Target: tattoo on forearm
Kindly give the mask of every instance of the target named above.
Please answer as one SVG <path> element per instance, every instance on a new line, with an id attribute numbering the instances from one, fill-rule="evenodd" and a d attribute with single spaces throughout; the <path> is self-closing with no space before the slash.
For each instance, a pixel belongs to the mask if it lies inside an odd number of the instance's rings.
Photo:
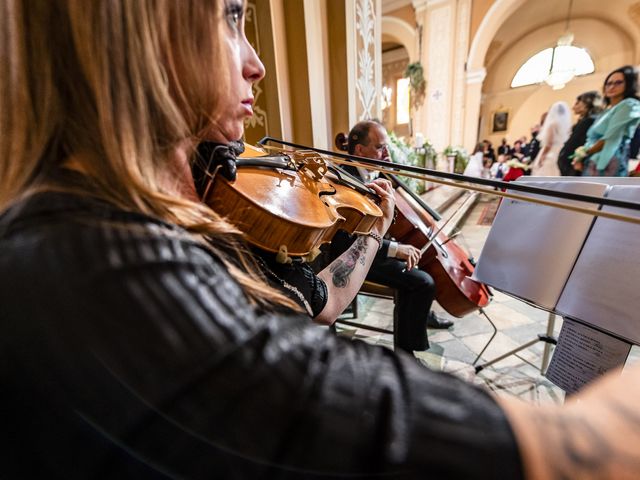
<path id="1" fill-rule="evenodd" d="M 541 415 L 534 419 L 540 438 L 544 438 L 552 479 L 564 480 L 574 478 L 613 478 L 612 471 L 636 472 L 640 471 L 640 458 L 632 445 L 637 445 L 637 433 L 640 426 L 640 419 L 637 413 L 622 401 L 612 400 L 608 407 L 614 412 L 621 425 L 613 434 L 601 426 L 595 425 L 583 415 Z"/>
<path id="2" fill-rule="evenodd" d="M 336 260 L 330 269 L 333 285 L 339 288 L 346 288 L 349 282 L 352 273 L 356 267 L 357 263 L 365 266 L 366 260 L 366 254 L 367 250 L 366 237 L 359 236 L 351 247 L 347 250 L 344 261 L 340 258 Z"/>

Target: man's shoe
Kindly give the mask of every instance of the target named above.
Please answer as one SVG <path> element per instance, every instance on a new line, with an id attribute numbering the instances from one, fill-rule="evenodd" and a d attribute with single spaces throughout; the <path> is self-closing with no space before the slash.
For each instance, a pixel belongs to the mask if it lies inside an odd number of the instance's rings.
<path id="1" fill-rule="evenodd" d="M 431 311 L 428 318 L 427 323 L 427 328 L 438 329 L 447 329 L 453 325 L 453 322 L 450 320 L 440 318 L 432 311 Z"/>

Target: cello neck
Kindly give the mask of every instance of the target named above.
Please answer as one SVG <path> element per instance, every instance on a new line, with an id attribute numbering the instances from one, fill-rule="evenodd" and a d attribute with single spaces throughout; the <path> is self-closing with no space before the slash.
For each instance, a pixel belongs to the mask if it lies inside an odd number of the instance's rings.
<path id="1" fill-rule="evenodd" d="M 418 205 L 426 211 L 433 217 L 435 221 L 439 221 L 442 218 L 441 215 L 423 201 L 421 197 L 414 192 L 401 180 L 395 175 L 386 173 L 381 174 L 393 183 L 399 188 L 400 188 L 409 194 Z"/>

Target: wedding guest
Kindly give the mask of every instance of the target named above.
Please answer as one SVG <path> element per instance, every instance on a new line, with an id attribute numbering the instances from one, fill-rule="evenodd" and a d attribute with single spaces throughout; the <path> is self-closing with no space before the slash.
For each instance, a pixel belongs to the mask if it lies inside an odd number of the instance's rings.
<path id="1" fill-rule="evenodd" d="M 573 111 L 578 117 L 578 121 L 573 127 L 570 135 L 560 151 L 558 158 L 558 165 L 561 175 L 566 176 L 571 176 L 582 175 L 572 166 L 572 157 L 575 150 L 584 144 L 586 140 L 587 132 L 594 122 L 601 110 L 601 95 L 596 91 L 589 91 L 578 96 L 573 106 Z"/>
<path id="2" fill-rule="evenodd" d="M 488 171 L 485 167 L 484 158 L 484 147 L 483 143 L 478 143 L 475 148 L 473 154 L 470 156 L 469 161 L 463 173 L 464 175 L 480 177 L 488 177 Z"/>
<path id="3" fill-rule="evenodd" d="M 640 122 L 640 101 L 637 95 L 638 80 L 636 69 L 632 66 L 628 65 L 613 71 L 606 77 L 603 88 L 604 96 L 607 107 L 588 130 L 585 144 L 574 152 L 574 168 L 582 171 L 583 176 L 626 176 L 628 172 L 629 151 L 632 137 Z"/>
<path id="4" fill-rule="evenodd" d="M 531 163 L 537 156 L 540 150 L 540 143 L 538 137 L 540 129 L 540 124 L 535 124 L 531 129 L 531 140 L 526 145 L 524 149 L 525 157 L 529 158 L 528 163 Z M 546 116 L 546 112 L 542 115 L 541 122 L 543 122 Z"/>
<path id="5" fill-rule="evenodd" d="M 498 155 L 503 154 L 505 154 L 509 152 L 511 148 L 508 144 L 506 138 L 502 138 L 501 144 L 497 149 L 497 151 Z"/>
<path id="6" fill-rule="evenodd" d="M 513 148 L 508 152 L 512 158 L 515 158 L 519 160 L 523 160 L 526 155 L 523 144 L 522 140 L 517 140 L 514 144 Z"/>

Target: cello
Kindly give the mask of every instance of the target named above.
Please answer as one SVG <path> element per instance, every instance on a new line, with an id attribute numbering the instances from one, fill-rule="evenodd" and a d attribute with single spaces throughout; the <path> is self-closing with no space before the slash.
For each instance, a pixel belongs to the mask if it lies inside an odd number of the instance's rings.
<path id="1" fill-rule="evenodd" d="M 436 300 L 448 313 L 458 318 L 488 305 L 492 295 L 487 286 L 472 279 L 474 268 L 473 263 L 461 247 L 439 229 L 437 222 L 441 217 L 399 179 L 393 174 L 383 173 L 383 177 L 391 181 L 394 186 L 396 205 L 396 218 L 386 235 L 401 243 L 410 244 L 422 251 L 422 256 L 417 266 L 432 276 L 436 285 Z M 346 151 L 346 136 L 341 132 L 335 138 L 336 148 Z"/>
<path id="2" fill-rule="evenodd" d="M 418 266 L 432 276 L 436 285 L 436 300 L 447 312 L 458 318 L 488 305 L 492 295 L 487 286 L 472 279 L 474 267 L 469 257 L 459 245 L 439 229 L 436 221 L 416 200 L 413 193 L 399 179 L 395 178 L 397 182 L 395 189 L 396 206 L 398 213 L 396 220 L 387 233 L 399 242 L 409 244 L 421 250 L 422 256 Z M 394 179 L 394 175 L 389 175 L 390 179 Z"/>

